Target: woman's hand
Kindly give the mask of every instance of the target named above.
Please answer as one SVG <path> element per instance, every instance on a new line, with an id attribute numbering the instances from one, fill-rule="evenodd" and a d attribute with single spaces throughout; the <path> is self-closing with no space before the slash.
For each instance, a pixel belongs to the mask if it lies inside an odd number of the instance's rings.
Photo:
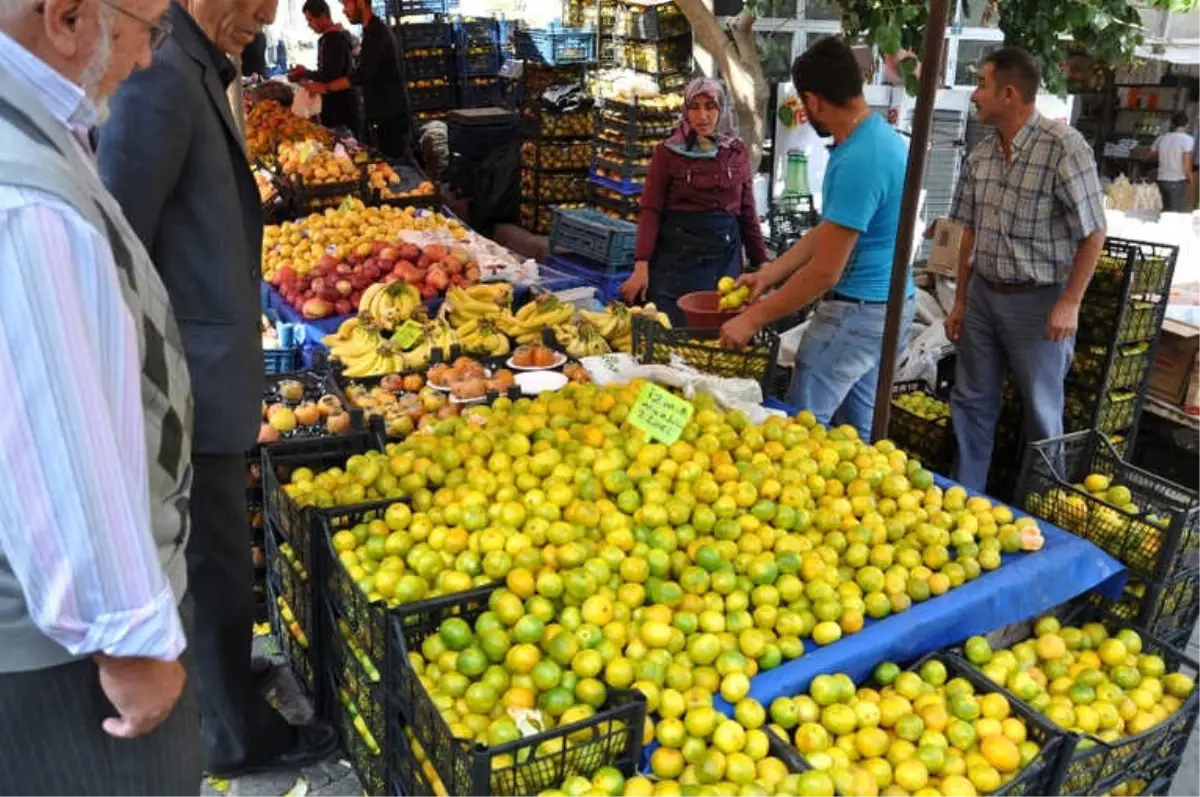
<path id="1" fill-rule="evenodd" d="M 636 261 L 632 275 L 620 286 L 620 292 L 626 304 L 630 305 L 644 301 L 648 287 L 649 279 L 648 275 L 649 269 L 648 260 Z"/>

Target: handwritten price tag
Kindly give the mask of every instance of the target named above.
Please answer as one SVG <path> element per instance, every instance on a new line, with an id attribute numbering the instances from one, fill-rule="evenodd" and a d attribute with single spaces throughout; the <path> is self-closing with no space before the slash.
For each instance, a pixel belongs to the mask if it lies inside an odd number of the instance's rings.
<path id="1" fill-rule="evenodd" d="M 408 320 L 396 330 L 391 339 L 396 346 L 405 351 L 411 350 L 424 336 L 424 329 L 421 324 L 411 320 Z"/>
<path id="2" fill-rule="evenodd" d="M 629 421 L 634 427 L 643 431 L 651 438 L 669 445 L 677 441 L 693 413 L 694 409 L 691 403 L 654 384 L 646 384 L 639 395 L 629 415 Z"/>

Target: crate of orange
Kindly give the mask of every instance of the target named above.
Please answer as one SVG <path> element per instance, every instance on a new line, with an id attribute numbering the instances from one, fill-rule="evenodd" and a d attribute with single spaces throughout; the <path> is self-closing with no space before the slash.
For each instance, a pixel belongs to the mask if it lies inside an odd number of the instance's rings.
<path id="1" fill-rule="evenodd" d="M 1108 601 L 1098 593 L 1090 593 L 1044 616 L 1000 629 L 984 637 L 971 637 L 956 654 L 971 670 L 995 682 L 1013 702 L 1045 716 L 1068 737 L 1060 753 L 1059 779 L 1041 794 L 1165 794 L 1182 760 L 1200 708 L 1195 682 L 1200 664 L 1154 635 L 1110 612 Z"/>
<path id="2" fill-rule="evenodd" d="M 574 632 L 546 624 L 546 612 L 529 613 L 517 592 L 533 594 L 533 584 L 512 583 L 399 607 L 394 613 L 392 647 L 400 664 L 389 668 L 389 694 L 397 698 L 396 730 L 408 729 L 448 794 L 526 795 L 557 787 L 571 775 L 589 776 L 602 767 L 613 766 L 630 778 L 640 761 L 647 708 L 645 696 L 638 690 L 609 688 L 599 677 L 604 667 L 598 651 L 586 649 Z M 453 658 L 454 669 L 443 673 L 438 667 Z M 461 712 L 453 711 L 461 687 Z M 531 685 L 514 685 L 515 675 Z"/>
<path id="3" fill-rule="evenodd" d="M 775 700 L 770 707 L 771 718 L 787 731 L 807 770 L 818 770 L 825 776 L 812 793 L 863 794 L 891 782 L 910 794 L 932 789 L 942 794 L 1038 795 L 1055 793 L 1061 755 L 1067 743 L 1066 734 L 1035 711 L 1013 698 L 966 662 L 949 653 L 931 653 L 904 670 L 889 661 L 879 665 L 872 676 L 856 686 L 846 674 L 820 674 L 812 680 L 806 694 Z M 831 752 L 848 748 L 855 751 L 855 761 L 835 759 Z"/>

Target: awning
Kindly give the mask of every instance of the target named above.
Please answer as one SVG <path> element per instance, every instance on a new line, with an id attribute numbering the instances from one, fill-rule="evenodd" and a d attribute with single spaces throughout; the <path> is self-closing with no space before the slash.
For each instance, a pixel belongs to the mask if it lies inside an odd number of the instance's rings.
<path id="1" fill-rule="evenodd" d="M 1187 65 L 1195 65 L 1200 64 L 1200 40 L 1175 40 L 1170 42 L 1150 42 L 1138 47 L 1136 53 L 1139 58 L 1166 61 L 1173 63 Z"/>

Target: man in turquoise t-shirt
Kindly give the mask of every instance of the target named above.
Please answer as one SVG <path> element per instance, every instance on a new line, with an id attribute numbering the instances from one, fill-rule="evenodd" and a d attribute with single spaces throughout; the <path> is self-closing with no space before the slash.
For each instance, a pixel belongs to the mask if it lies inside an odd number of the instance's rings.
<path id="1" fill-rule="evenodd" d="M 862 71 L 847 44 L 833 37 L 820 40 L 793 63 L 793 81 L 812 125 L 821 136 L 832 136 L 836 142 L 824 176 L 822 222 L 784 254 L 755 274 L 743 275 L 738 282 L 752 287 L 752 302 L 773 286 L 783 285 L 722 326 L 722 339 L 728 346 L 743 347 L 760 328 L 821 298 L 798 350 L 789 403 L 812 412 L 823 425 L 832 422 L 854 425 L 863 440 L 869 440 L 907 156 L 906 143 L 882 118 L 871 111 L 862 94 Z M 914 312 L 914 289 L 909 274 L 900 345 L 906 341 Z"/>

